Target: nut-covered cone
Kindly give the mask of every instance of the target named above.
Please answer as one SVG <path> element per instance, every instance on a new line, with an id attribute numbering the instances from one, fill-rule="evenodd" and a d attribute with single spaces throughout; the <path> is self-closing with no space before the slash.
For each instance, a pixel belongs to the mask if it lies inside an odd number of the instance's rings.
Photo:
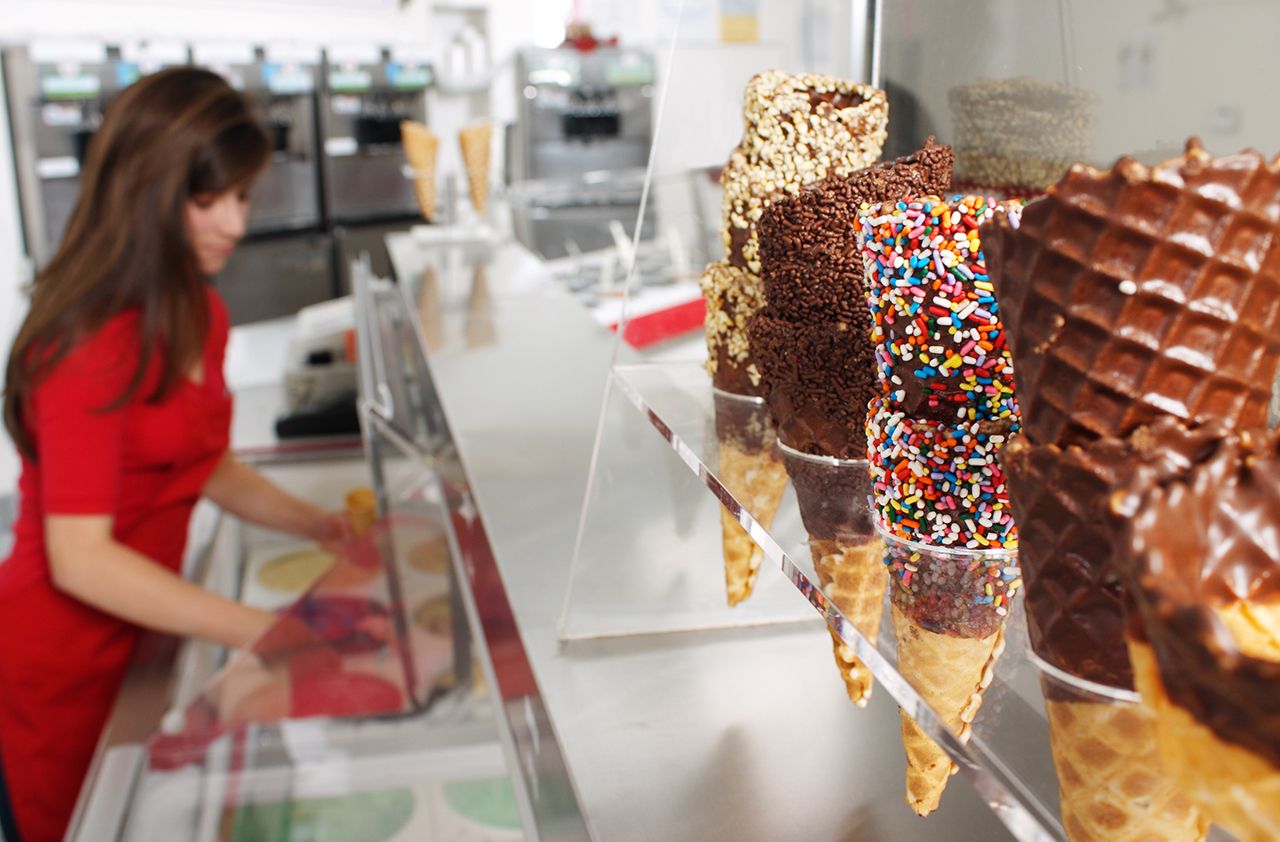
<path id="1" fill-rule="evenodd" d="M 776 439 L 762 400 L 716 392 L 714 396 L 715 419 L 718 448 L 717 477 L 745 510 L 766 529 L 771 525 L 787 485 L 787 473 L 775 445 Z M 724 564 L 727 602 L 731 607 L 751 596 L 764 554 L 731 513 L 721 506 Z"/>
<path id="2" fill-rule="evenodd" d="M 1129 519 L 1125 552 L 1131 590 L 1138 612 L 1131 651 L 1139 691 L 1156 712 L 1161 753 L 1182 787 L 1212 819 L 1243 840 L 1276 839 L 1280 833 L 1280 672 L 1280 551 L 1275 528 L 1280 522 L 1280 431 L 1246 432 L 1222 436 L 1213 447 L 1201 451 L 1191 469 L 1167 478 L 1140 472 L 1125 495 L 1117 495 L 1112 508 Z"/>
<path id="3" fill-rule="evenodd" d="M 766 206 L 779 195 L 794 194 L 801 188 L 830 174 L 845 175 L 868 166 L 878 159 L 886 136 L 888 106 L 885 93 L 877 88 L 832 77 L 811 74 L 791 75 L 773 69 L 756 75 L 746 85 L 743 105 L 744 135 L 722 176 L 722 235 L 729 263 L 757 274 L 760 269 L 756 226 Z"/>
<path id="4" fill-rule="evenodd" d="M 489 171 L 492 128 L 490 123 L 484 122 L 467 126 L 459 131 L 459 141 L 467 177 L 470 197 L 473 207 L 479 215 L 483 215 L 486 209 L 489 190 Z"/>
<path id="5" fill-rule="evenodd" d="M 413 182 L 416 199 L 423 217 L 429 221 L 434 220 L 437 212 L 436 171 L 439 142 L 439 138 L 423 124 L 415 121 L 403 121 L 400 125 L 403 149 L 410 167 L 414 172 Z"/>
<path id="6" fill-rule="evenodd" d="M 1003 626 L 999 626 L 991 635 L 981 638 L 967 638 L 931 632 L 914 621 L 893 604 L 891 614 L 897 640 L 899 671 L 950 729 L 964 740 L 982 701 L 982 693 L 992 680 L 995 661 L 1003 649 Z M 902 716 L 902 735 L 908 763 L 906 778 L 906 801 L 919 816 L 927 815 L 936 809 L 949 778 L 957 768 L 948 755 L 904 712 Z"/>
<path id="7" fill-rule="evenodd" d="M 707 266 L 701 280 L 701 290 L 706 301 L 707 312 L 704 327 L 708 356 L 705 366 L 716 388 L 732 394 L 761 397 L 765 392 L 760 368 L 751 351 L 747 330 L 750 319 L 764 304 L 763 288 L 758 276 L 722 260 Z"/>
<path id="8" fill-rule="evenodd" d="M 998 218 L 982 227 L 982 236 L 1017 369 L 1018 393 L 1026 430 L 1036 443 L 1078 444 L 1103 436 L 1122 436 L 1167 414 L 1191 423 L 1216 418 L 1241 429 L 1264 425 L 1280 350 L 1280 160 L 1270 163 L 1251 151 L 1214 160 L 1193 140 L 1185 155 L 1150 169 L 1126 157 L 1104 173 L 1078 164 L 1016 220 Z"/>
<path id="9" fill-rule="evenodd" d="M 1142 702 L 1109 700 L 1084 692 L 1076 692 L 1052 678 L 1042 678 L 1052 755 L 1058 775 L 1061 819 L 1070 842 L 1196 842 L 1205 838 L 1208 822 L 1172 779 L 1159 756 L 1154 715 Z"/>

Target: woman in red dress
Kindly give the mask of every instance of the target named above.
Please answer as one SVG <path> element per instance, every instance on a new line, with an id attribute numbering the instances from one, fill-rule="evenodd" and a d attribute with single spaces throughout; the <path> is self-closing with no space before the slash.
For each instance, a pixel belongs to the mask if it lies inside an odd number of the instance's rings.
<path id="1" fill-rule="evenodd" d="M 343 537 L 342 517 L 286 494 L 228 453 L 231 401 L 221 373 L 228 332 L 228 314 L 207 280 L 222 268 L 245 229 L 248 188 L 268 158 L 270 145 L 243 98 L 214 73 L 186 67 L 157 73 L 134 84 L 112 103 L 88 150 L 79 198 L 60 248 L 34 283 L 29 313 L 17 336 L 7 368 L 3 420 L 23 458 L 14 550 L 0 573 L 0 804 L 23 842 L 62 840 L 98 739 L 141 627 L 205 639 L 242 648 L 267 628 L 274 616 L 203 590 L 179 575 L 191 511 L 201 495 L 246 520 L 324 543 Z"/>

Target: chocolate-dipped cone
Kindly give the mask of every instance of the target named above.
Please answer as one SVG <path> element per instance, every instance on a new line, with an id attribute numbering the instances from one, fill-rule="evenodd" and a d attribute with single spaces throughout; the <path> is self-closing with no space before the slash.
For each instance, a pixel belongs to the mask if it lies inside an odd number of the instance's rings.
<path id="1" fill-rule="evenodd" d="M 744 134 L 721 174 L 722 198 L 722 236 L 727 258 L 707 267 L 702 283 L 707 302 L 706 332 L 709 370 L 717 388 L 738 394 L 762 396 L 761 369 L 751 350 L 746 323 L 764 304 L 759 275 L 761 270 L 757 226 L 768 204 L 830 174 L 847 175 L 876 161 L 886 136 L 887 100 L 883 90 L 833 77 L 808 74 L 793 76 L 771 69 L 752 78 L 746 87 L 743 106 Z"/>
<path id="2" fill-rule="evenodd" d="M 1196 456 L 1211 444 L 1222 429 L 1216 424 L 1190 430 L 1170 417 L 1138 430 L 1125 440 L 1107 438 L 1081 446 L 1034 445 L 1026 434 L 1016 437 L 1000 454 L 1020 535 L 1020 556 L 1025 579 L 1029 638 L 1035 653 L 1051 666 L 1077 678 L 1121 690 L 1133 690 L 1132 675 L 1124 642 L 1127 597 L 1122 568 L 1116 553 L 1122 534 L 1109 508 L 1111 496 L 1127 485 L 1137 469 L 1152 471 L 1156 477 L 1166 477 L 1188 468 Z"/>
<path id="3" fill-rule="evenodd" d="M 1264 425 L 1280 344 L 1280 184 L 1280 163 L 1250 152 L 1214 159 L 1192 140 L 1185 155 L 1150 169 L 1126 157 L 1104 173 L 1078 164 L 1016 220 L 999 218 L 983 226 L 982 236 L 1016 365 L 1024 426 L 1035 443 L 1080 444 L 1104 436 L 1123 437 L 1138 426 L 1168 414 L 1190 423 L 1216 418 L 1240 429 Z"/>
<path id="4" fill-rule="evenodd" d="M 1156 711 L 1159 746 L 1170 773 L 1208 816 L 1244 842 L 1280 839 L 1280 661 L 1280 549 L 1276 528 L 1280 521 L 1280 431 L 1225 435 L 1209 453 L 1201 453 L 1189 471 L 1163 478 L 1140 471 L 1126 494 L 1115 497 L 1114 510 L 1127 519 L 1126 562 L 1139 620 L 1130 626 L 1136 683 L 1146 703 Z"/>
<path id="5" fill-rule="evenodd" d="M 775 446 L 776 438 L 763 401 L 716 391 L 714 400 L 718 453 L 717 474 L 721 482 L 747 512 L 766 529 L 770 527 L 786 488 L 787 476 L 781 457 Z M 733 607 L 752 595 L 763 553 L 733 515 L 721 506 L 721 518 L 727 603 Z"/>
<path id="6" fill-rule="evenodd" d="M 928 139 L 924 148 L 910 156 L 865 168 L 845 177 L 833 174 L 791 196 L 781 197 L 766 209 L 760 223 L 760 258 L 766 305 L 748 324 L 752 349 L 766 374 L 766 395 L 810 541 L 811 552 L 822 589 L 852 624 L 873 643 L 878 635 L 886 580 L 868 511 L 869 477 L 865 456 L 865 415 L 868 402 L 877 393 L 870 316 L 864 301 L 863 266 L 858 247 L 858 208 L 867 202 L 879 202 L 919 192 L 939 192 L 949 187 L 952 159 L 951 150 Z M 851 701 L 865 706 L 872 687 L 871 676 L 846 644 L 832 633 L 834 653 Z"/>
<path id="7" fill-rule="evenodd" d="M 1206 837 L 1207 821 L 1168 773 L 1158 752 L 1155 718 L 1151 710 L 1139 701 L 1109 700 L 1047 676 L 1042 679 L 1051 748 L 1059 784 L 1060 816 L 1070 842 L 1196 842 Z"/>

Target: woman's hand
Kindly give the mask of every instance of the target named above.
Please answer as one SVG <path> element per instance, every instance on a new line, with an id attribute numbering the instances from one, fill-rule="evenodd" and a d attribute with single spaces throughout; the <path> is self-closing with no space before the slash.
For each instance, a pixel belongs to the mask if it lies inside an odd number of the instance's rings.
<path id="1" fill-rule="evenodd" d="M 317 510 L 303 537 L 318 544 L 323 548 L 331 552 L 336 552 L 345 549 L 354 537 L 345 511 L 331 511 Z"/>

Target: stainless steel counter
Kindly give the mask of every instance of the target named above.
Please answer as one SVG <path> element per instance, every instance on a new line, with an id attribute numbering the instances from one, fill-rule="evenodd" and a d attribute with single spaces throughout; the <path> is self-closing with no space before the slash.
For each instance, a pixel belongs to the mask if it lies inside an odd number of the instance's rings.
<path id="1" fill-rule="evenodd" d="M 562 645 L 556 634 L 606 381 L 614 342 L 568 294 L 556 289 L 531 257 L 513 245 L 486 252 L 420 246 L 408 235 L 392 235 L 387 241 L 399 279 L 419 296 L 435 382 L 488 532 L 523 641 L 594 838 L 605 840 L 691 839 L 988 840 L 1010 838 L 1000 822 L 960 777 L 954 779 L 939 811 L 928 819 L 918 819 L 902 801 L 904 768 L 897 710 L 883 692 L 863 711 L 849 704 L 835 675 L 825 631 L 819 621 L 740 630 L 645 636 Z M 619 542 L 646 540 L 662 553 L 662 535 L 649 528 L 645 511 L 611 525 Z M 486 279 L 482 303 L 474 293 L 475 277 Z"/>

